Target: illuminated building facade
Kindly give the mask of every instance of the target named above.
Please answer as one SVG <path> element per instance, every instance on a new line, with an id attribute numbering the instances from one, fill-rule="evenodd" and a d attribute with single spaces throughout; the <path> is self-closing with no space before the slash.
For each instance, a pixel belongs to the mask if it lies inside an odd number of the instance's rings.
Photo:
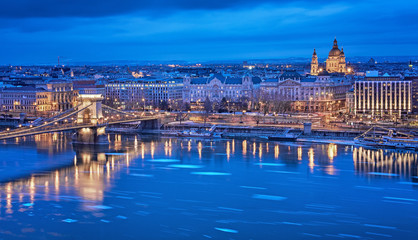
<path id="1" fill-rule="evenodd" d="M 28 86 L 26 87 L 18 87 L 4 88 L 0 90 L 0 95 L 1 111 L 21 112 L 30 113 L 35 113 L 37 108 L 37 102 L 42 100 L 46 100 L 47 92 L 42 88 L 36 88 L 32 86 Z"/>
<path id="2" fill-rule="evenodd" d="M 115 80 L 105 84 L 105 103 L 112 105 L 119 106 L 126 109 L 139 109 L 150 105 L 157 106 L 162 102 L 166 102 L 170 104 L 181 101 L 182 97 L 183 82 L 182 79 L 172 78 L 154 79 L 156 78 L 140 78 L 142 79 L 130 80 Z"/>
<path id="3" fill-rule="evenodd" d="M 31 86 L 20 87 L 4 88 L 0 91 L 0 100 L 3 111 L 23 112 L 30 113 L 37 113 L 61 111 L 65 111 L 74 107 L 77 102 L 78 91 L 73 90 L 72 83 L 66 82 L 51 82 L 41 85 L 37 85 L 37 87 Z"/>
<path id="4" fill-rule="evenodd" d="M 259 77 L 255 77 L 248 75 L 241 77 L 234 78 L 232 77 L 226 77 L 221 74 L 215 74 L 208 78 L 198 78 L 184 77 L 183 101 L 188 102 L 204 102 L 208 97 L 211 102 L 220 102 L 224 98 L 229 101 L 234 102 L 238 102 L 244 99 L 250 99 L 254 96 L 255 92 L 259 87 L 261 80 Z"/>
<path id="5" fill-rule="evenodd" d="M 86 79 L 84 80 L 77 80 L 73 81 L 73 85 L 74 89 L 78 91 L 80 95 L 81 94 L 100 94 L 103 96 L 105 96 L 105 85 L 100 81 L 98 81 L 90 79 Z"/>
<path id="6" fill-rule="evenodd" d="M 400 77 L 380 76 L 375 77 L 365 77 L 364 79 L 355 81 L 354 91 L 355 109 L 355 115 L 366 115 L 380 117 L 397 115 L 398 116 L 409 114 L 412 110 L 412 81 L 407 79 L 401 79 Z"/>
<path id="7" fill-rule="evenodd" d="M 345 81 L 345 77 L 332 77 L 324 72 L 317 76 L 305 78 L 294 71 L 286 71 L 277 79 L 270 79 L 261 83 L 261 94 L 262 98 L 274 101 L 290 101 L 292 105 L 292 110 L 298 112 L 309 112 L 330 111 L 339 110 L 344 107 L 346 92 L 351 88 L 351 84 Z"/>
<path id="8" fill-rule="evenodd" d="M 355 106 L 354 101 L 355 101 L 354 98 L 354 90 L 353 88 L 348 91 L 347 90 L 346 97 L 346 101 L 345 106 L 346 108 L 346 112 L 350 114 L 354 113 Z"/>
<path id="9" fill-rule="evenodd" d="M 418 114 L 418 76 L 409 76 L 404 78 L 406 79 L 404 80 L 411 81 L 411 93 L 412 97 L 411 102 L 412 100 L 412 113 L 416 115 Z"/>
<path id="10" fill-rule="evenodd" d="M 47 83 L 45 88 L 47 92 L 48 102 L 51 106 L 50 111 L 65 111 L 74 107 L 77 103 L 78 91 L 73 89 L 73 82 L 61 81 L 51 81 Z M 42 111 L 42 109 L 40 108 L 37 110 Z"/>

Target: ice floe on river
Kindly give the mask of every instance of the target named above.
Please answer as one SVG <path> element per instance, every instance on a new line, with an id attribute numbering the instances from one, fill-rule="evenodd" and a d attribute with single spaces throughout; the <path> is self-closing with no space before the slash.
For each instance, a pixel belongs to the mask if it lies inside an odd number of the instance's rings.
<path id="1" fill-rule="evenodd" d="M 191 174 L 198 175 L 214 176 L 226 176 L 231 175 L 230 173 L 220 172 L 191 172 Z"/>

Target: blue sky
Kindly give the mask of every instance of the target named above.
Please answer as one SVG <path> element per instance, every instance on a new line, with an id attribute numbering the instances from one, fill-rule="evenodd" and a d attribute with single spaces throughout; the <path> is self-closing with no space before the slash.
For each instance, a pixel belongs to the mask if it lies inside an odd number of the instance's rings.
<path id="1" fill-rule="evenodd" d="M 267 58 L 310 57 L 315 47 L 320 57 L 326 57 L 335 36 L 344 48 L 347 57 L 354 56 L 407 56 L 418 55 L 418 23 L 416 16 L 418 9 L 418 1 L 412 0 L 399 1 L 377 0 L 326 1 L 322 0 L 299 1 L 271 0 L 213 0 L 209 1 L 191 0 L 70 0 L 13 0 L 15 1 L 0 1 L 0 64 L 34 64 L 55 63 L 58 55 L 66 63 L 86 61 L 133 60 L 177 60 L 196 61 L 219 60 L 238 60 Z"/>

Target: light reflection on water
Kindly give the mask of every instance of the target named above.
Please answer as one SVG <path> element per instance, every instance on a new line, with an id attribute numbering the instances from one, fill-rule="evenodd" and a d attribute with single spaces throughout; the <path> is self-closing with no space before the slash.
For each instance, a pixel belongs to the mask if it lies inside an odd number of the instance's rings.
<path id="1" fill-rule="evenodd" d="M 354 148 L 353 153 L 353 161 L 355 170 L 361 174 L 367 174 L 374 173 L 371 175 L 379 175 L 377 173 L 382 173 L 382 175 L 399 177 L 407 179 L 414 179 L 418 176 L 417 167 L 418 156 L 417 153 L 408 151 L 400 152 L 382 149 L 376 150 L 366 149 L 361 147 L 359 148 Z"/>
<path id="2" fill-rule="evenodd" d="M 28 175 L 12 180 L 4 180 L 0 187 L 0 238 L 36 238 L 58 236 L 62 238 L 94 238 L 99 230 L 102 238 L 111 239 L 122 233 L 119 227 L 128 224 L 123 233 L 126 238 L 136 238 L 140 236 L 147 238 L 229 238 L 234 233 L 238 238 L 273 239 L 279 234 L 295 239 L 304 239 L 317 236 L 332 239 L 350 236 L 372 239 L 391 236 L 407 238 L 417 233 L 412 222 L 416 222 L 418 198 L 416 189 L 417 171 L 417 153 L 385 150 L 375 150 L 330 144 L 260 142 L 245 140 L 215 140 L 162 138 L 158 139 L 116 135 L 111 136 L 112 143 L 110 148 L 72 147 L 66 134 L 45 134 L 29 138 L 4 142 L 0 147 L 6 156 L 11 156 L 18 151 L 36 151 L 38 158 L 46 164 L 41 168 L 31 169 L 32 165 L 18 162 Z M 3 161 L 0 173 L 6 171 L 16 171 L 16 176 L 22 175 L 13 164 L 13 160 Z M 60 166 L 47 167 L 54 158 L 62 162 Z M 42 215 L 40 222 L 31 220 Z M 369 229 L 371 225 L 384 227 Z M 302 227 L 289 229 L 289 225 Z M 31 159 L 18 160 L 30 163 Z"/>

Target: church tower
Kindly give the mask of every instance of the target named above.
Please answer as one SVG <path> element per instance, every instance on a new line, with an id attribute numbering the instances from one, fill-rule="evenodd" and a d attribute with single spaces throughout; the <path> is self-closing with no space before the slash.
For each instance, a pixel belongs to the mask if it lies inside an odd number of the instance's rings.
<path id="1" fill-rule="evenodd" d="M 340 56 L 339 71 L 338 72 L 342 73 L 346 73 L 347 68 L 346 67 L 346 62 L 345 55 L 342 47 L 341 51 Z"/>
<path id="2" fill-rule="evenodd" d="M 326 70 L 330 73 L 336 72 L 341 73 L 346 73 L 346 63 L 344 51 L 339 49 L 338 44 L 336 38 L 335 39 L 333 44 L 333 48 L 330 50 L 329 55 L 326 61 Z"/>
<path id="3" fill-rule="evenodd" d="M 311 67 L 311 75 L 318 75 L 318 66 L 319 68 L 317 53 L 316 55 L 316 51 L 315 48 L 312 56 Z"/>

